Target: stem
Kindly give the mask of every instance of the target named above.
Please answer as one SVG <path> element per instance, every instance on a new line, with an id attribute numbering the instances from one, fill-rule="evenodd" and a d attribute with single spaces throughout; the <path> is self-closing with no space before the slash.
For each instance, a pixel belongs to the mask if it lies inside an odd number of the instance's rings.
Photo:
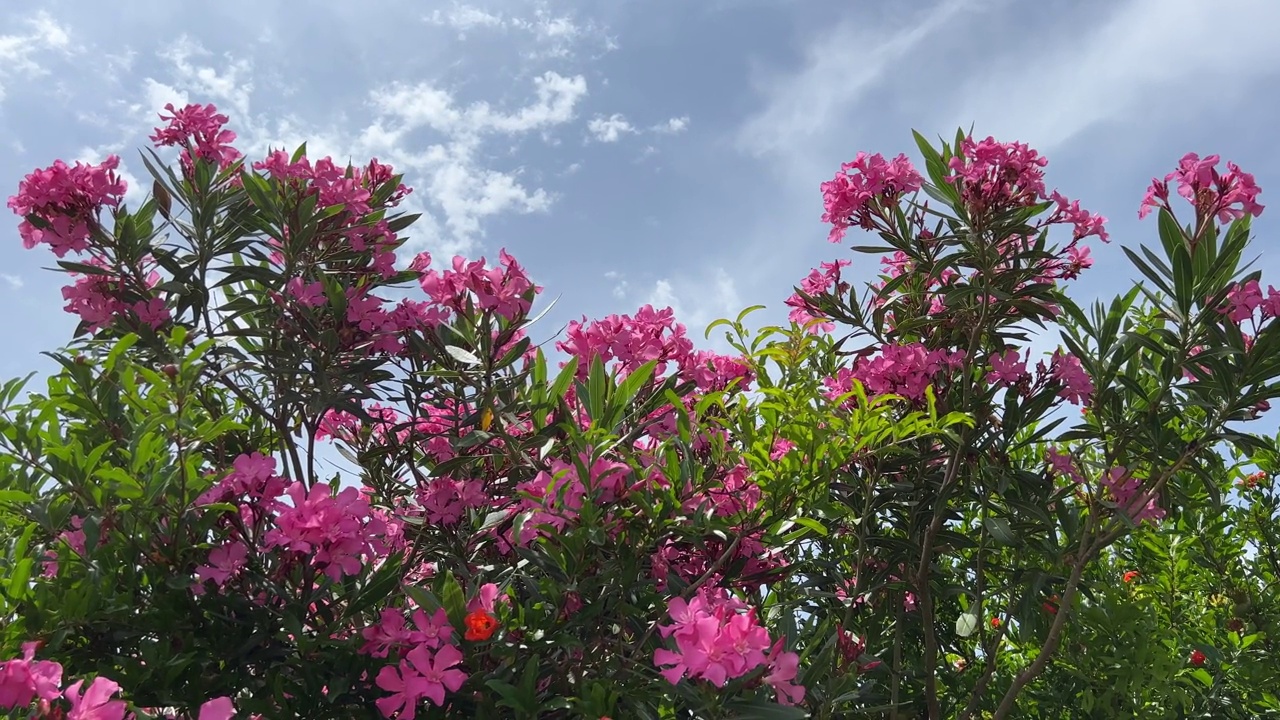
<path id="1" fill-rule="evenodd" d="M 1099 534 L 1092 543 L 1088 542 L 1093 530 L 1095 518 L 1090 513 L 1081 541 L 1081 550 L 1076 559 L 1059 604 L 1059 608 L 1049 633 L 1034 662 L 1016 676 L 991 720 L 1001 720 L 1010 716 L 1016 705 L 1017 698 L 1024 687 L 1041 674 L 1048 666 L 1059 645 L 1074 596 L 1085 566 L 1090 559 L 1129 530 L 1122 521 L 1112 520 L 1119 525 Z M 1157 493 L 1172 476 L 1182 469 L 1191 458 L 1199 443 L 1192 443 L 1175 463 L 1166 470 L 1152 486 L 1150 492 Z"/>
<path id="2" fill-rule="evenodd" d="M 170 539 L 173 563 L 177 565 L 180 559 L 180 539 L 182 528 L 182 521 L 189 501 L 188 494 L 187 460 L 186 446 L 183 438 L 182 427 L 185 405 L 185 388 L 181 387 L 179 382 L 175 378 L 172 382 L 176 390 L 175 406 L 176 410 L 175 425 L 175 440 L 180 486 L 180 498 L 175 507 L 175 511 L 170 532 Z"/>
<path id="3" fill-rule="evenodd" d="M 904 606 L 899 603 L 895 613 L 895 633 L 893 651 L 893 672 L 891 678 L 891 701 L 890 720 L 899 720 L 899 703 L 901 680 L 903 633 L 903 622 Z"/>
<path id="4" fill-rule="evenodd" d="M 743 534 L 738 534 L 715 562 L 704 573 L 679 596 L 686 600 L 699 590 L 717 572 L 721 569 L 728 560 L 737 551 Z M 634 646 L 635 652 L 641 650 L 657 629 L 659 623 L 655 620 L 646 632 Z"/>
<path id="5" fill-rule="evenodd" d="M 961 454 L 968 443 L 968 428 L 962 430 L 938 493 L 938 499 L 934 509 L 933 518 L 925 536 L 915 578 L 924 636 L 924 655 L 923 662 L 928 719 L 941 720 L 941 708 L 937 686 L 937 663 L 938 647 L 929 573 L 936 538 L 944 523 L 944 512 L 947 505 L 947 494 L 958 476 Z M 970 368 L 980 344 L 982 330 L 990 307 L 990 295 L 987 291 L 987 283 L 983 282 L 980 287 L 982 299 L 979 315 L 971 331 L 963 367 Z M 961 387 L 961 407 L 967 407 L 972 380 L 970 375 Z M 985 281 L 985 273 L 979 273 L 979 277 Z"/>
<path id="6" fill-rule="evenodd" d="M 239 399 L 262 417 L 270 422 L 280 436 L 280 443 L 285 455 L 291 461 L 295 481 L 302 482 L 305 475 L 287 424 L 270 412 L 254 398 L 224 375 L 218 380 Z"/>
<path id="7" fill-rule="evenodd" d="M 1015 707 L 1018 696 L 1024 687 L 1041 674 L 1047 667 L 1058 647 L 1069 615 L 1074 596 L 1088 558 L 1088 553 L 1081 553 L 1077 558 L 1060 600 L 1058 611 L 1045 641 L 1032 664 L 1017 675 L 991 719 L 998 720 L 1008 717 Z"/>

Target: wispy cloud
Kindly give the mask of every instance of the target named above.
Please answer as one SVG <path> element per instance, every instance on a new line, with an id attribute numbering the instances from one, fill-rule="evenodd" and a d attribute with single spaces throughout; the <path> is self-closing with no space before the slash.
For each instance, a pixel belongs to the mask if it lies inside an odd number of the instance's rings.
<path id="1" fill-rule="evenodd" d="M 502 27 L 508 24 L 507 20 L 500 15 L 492 13 L 477 7 L 459 4 L 455 4 L 452 8 L 446 10 L 436 9 L 424 19 L 430 24 L 448 27 L 454 29 L 465 37 L 465 33 L 478 28 L 489 28 Z"/>
<path id="2" fill-rule="evenodd" d="M 792 156 L 797 144 L 811 139 L 828 137 L 836 125 L 842 122 L 864 95 L 882 81 L 890 69 L 929 38 L 947 28 L 958 15 L 984 5 L 976 0 L 944 0 L 924 10 L 914 10 L 890 26 L 868 23 L 862 18 L 849 15 L 806 45 L 802 65 L 796 72 L 766 74 L 757 79 L 757 89 L 764 99 L 764 107 L 744 123 L 736 136 L 740 149 L 757 156 L 771 155 Z"/>
<path id="3" fill-rule="evenodd" d="M 1109 121 L 1130 121 L 1158 114 L 1168 118 L 1208 110 L 1231 93 L 1247 92 L 1258 75 L 1276 75 L 1280 52 L 1275 32 L 1280 26 L 1280 4 L 1270 0 L 1129 0 L 1106 5 L 1101 17 L 1087 18 L 1081 26 L 1066 25 L 1048 34 L 1036 34 L 1033 43 L 1011 46 L 1005 58 L 992 58 L 991 69 L 972 76 L 957 92 L 950 126 L 968 126 L 975 121 L 985 134 L 1020 138 L 1047 152 L 1090 128 Z M 1035 101 L 1008 102 L 1008 98 L 1031 98 Z"/>
<path id="4" fill-rule="evenodd" d="M 65 27 L 57 22 L 46 11 L 40 11 L 27 20 L 23 31 L 0 35 L 0 101 L 5 98 L 5 82 L 14 77 L 36 77 L 49 72 L 36 60 L 40 54 L 52 50 L 66 51 L 70 49 L 70 37 Z"/>
<path id="5" fill-rule="evenodd" d="M 3 280 L 10 289 L 15 291 L 23 288 L 25 284 L 22 278 L 16 275 L 5 273 L 0 273 L 0 280 Z"/>
<path id="6" fill-rule="evenodd" d="M 435 9 L 423 19 L 429 24 L 447 28 L 456 32 L 458 39 L 463 40 L 480 31 L 521 33 L 532 40 L 535 45 L 524 53 L 530 57 L 572 57 L 583 45 L 595 45 L 606 51 L 617 49 L 617 41 L 606 28 L 592 21 L 583 21 L 571 14 L 550 10 L 546 2 L 516 3 L 521 12 L 508 12 L 496 11 L 475 5 L 457 2 L 447 9 Z"/>

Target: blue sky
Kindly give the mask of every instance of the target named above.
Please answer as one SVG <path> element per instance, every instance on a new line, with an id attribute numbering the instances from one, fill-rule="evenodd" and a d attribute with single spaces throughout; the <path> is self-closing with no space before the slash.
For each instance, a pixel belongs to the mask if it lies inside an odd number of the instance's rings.
<path id="1" fill-rule="evenodd" d="M 757 303 L 770 305 L 769 319 L 783 319 L 782 301 L 812 265 L 851 253 L 826 242 L 818 185 L 858 151 L 915 154 L 909 130 L 951 135 L 959 124 L 1002 140 L 1025 141 L 1049 156 L 1048 183 L 1109 219 L 1114 245 L 1093 247 L 1097 265 L 1074 285 L 1077 300 L 1123 291 L 1135 275 L 1117 245 L 1154 241 L 1154 222 L 1139 223 L 1135 213 L 1147 183 L 1187 152 L 1218 153 L 1257 175 L 1264 205 L 1280 181 L 1280 102 L 1280 4 L 1272 0 L 943 0 L 939 2 L 866 3 L 843 0 L 481 0 L 459 3 L 394 0 L 375 4 L 243 2 L 195 3 L 147 0 L 116 4 L 62 1 L 7 5 L 0 12 L 0 184 L 12 195 L 22 175 L 57 158 L 94 160 L 120 153 L 132 179 L 146 176 L 137 155 L 165 102 L 213 102 L 228 114 L 248 156 L 308 140 L 313 154 L 363 162 L 373 155 L 405 172 L 424 220 L 411 231 L 413 247 L 446 259 L 455 252 L 494 258 L 500 246 L 510 250 L 559 303 L 535 334 L 541 340 L 572 318 L 630 311 L 646 303 L 673 306 L 696 337 L 709 321 Z M 44 366 L 37 353 L 65 343 L 74 324 L 61 310 L 61 276 L 39 270 L 53 264 L 47 249 L 25 251 L 7 214 L 8 243 L 0 243 L 1 376 L 14 376 Z M 1268 270 L 1275 209 L 1262 215 L 1256 248 Z M 877 259 L 859 255 L 853 267 L 869 278 Z"/>

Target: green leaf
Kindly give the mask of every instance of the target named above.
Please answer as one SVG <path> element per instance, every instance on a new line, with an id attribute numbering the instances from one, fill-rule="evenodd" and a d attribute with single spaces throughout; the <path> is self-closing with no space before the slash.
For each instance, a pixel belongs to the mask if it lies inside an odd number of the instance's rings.
<path id="1" fill-rule="evenodd" d="M 8 596 L 15 599 L 25 597 L 28 589 L 27 585 L 32 567 L 33 563 L 32 559 L 28 557 L 23 557 L 15 566 L 9 579 L 8 586 Z"/>
<path id="2" fill-rule="evenodd" d="M 452 625 L 456 628 L 463 627 L 466 611 L 466 602 L 464 593 L 461 586 L 452 572 L 446 572 L 440 588 L 440 596 L 441 604 L 449 618 Z"/>
<path id="3" fill-rule="evenodd" d="M 796 524 L 809 529 L 821 537 L 825 537 L 829 534 L 827 528 L 821 523 L 811 518 L 803 517 L 796 517 L 791 520 Z"/>
<path id="4" fill-rule="evenodd" d="M 120 358 L 136 343 L 139 338 L 135 333 L 129 333 L 120 339 L 108 354 L 103 366 L 104 370 L 109 374 L 113 371 Z"/>
<path id="5" fill-rule="evenodd" d="M 625 410 L 638 393 L 651 378 L 656 367 L 658 361 L 649 361 L 636 369 L 619 384 L 612 402 L 613 408 L 619 411 Z"/>
<path id="6" fill-rule="evenodd" d="M 577 370 L 579 359 L 575 356 L 568 361 L 552 383 L 547 396 L 553 401 L 564 397 L 567 390 L 574 378 Z"/>
<path id="7" fill-rule="evenodd" d="M 1000 517 L 989 517 L 984 522 L 984 526 L 996 541 L 1004 545 L 1013 546 L 1019 544 L 1019 539 L 1014 533 L 1011 524 L 1006 518 Z"/>
<path id="8" fill-rule="evenodd" d="M 809 713 L 802 708 L 787 706 L 763 700 L 745 700 L 743 701 L 734 701 L 726 704 L 726 709 L 731 712 L 731 717 L 737 720 L 803 720 L 810 717 Z"/>
<path id="9" fill-rule="evenodd" d="M 23 504 L 32 502 L 33 496 L 26 492 L 15 490 L 0 490 L 0 504 Z"/>

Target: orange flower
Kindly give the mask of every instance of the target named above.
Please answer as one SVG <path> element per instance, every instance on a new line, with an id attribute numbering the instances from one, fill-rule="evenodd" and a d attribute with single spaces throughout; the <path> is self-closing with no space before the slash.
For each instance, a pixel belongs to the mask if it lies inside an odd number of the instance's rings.
<path id="1" fill-rule="evenodd" d="M 1257 487 L 1261 481 L 1264 481 L 1267 477 L 1266 473 L 1260 471 L 1246 476 L 1238 481 L 1237 485 L 1242 488 L 1247 489 L 1252 489 Z"/>
<path id="2" fill-rule="evenodd" d="M 1001 622 L 999 617 L 991 617 L 990 623 L 992 628 L 997 628 L 1000 626 Z"/>
<path id="3" fill-rule="evenodd" d="M 467 614 L 464 619 L 466 630 L 464 636 L 467 641 L 484 641 L 490 639 L 498 627 L 498 620 L 482 609 L 478 609 Z"/>
<path id="4" fill-rule="evenodd" d="M 1124 573 L 1123 578 L 1123 582 L 1129 583 L 1136 579 L 1140 575 L 1139 571 L 1131 570 Z"/>

